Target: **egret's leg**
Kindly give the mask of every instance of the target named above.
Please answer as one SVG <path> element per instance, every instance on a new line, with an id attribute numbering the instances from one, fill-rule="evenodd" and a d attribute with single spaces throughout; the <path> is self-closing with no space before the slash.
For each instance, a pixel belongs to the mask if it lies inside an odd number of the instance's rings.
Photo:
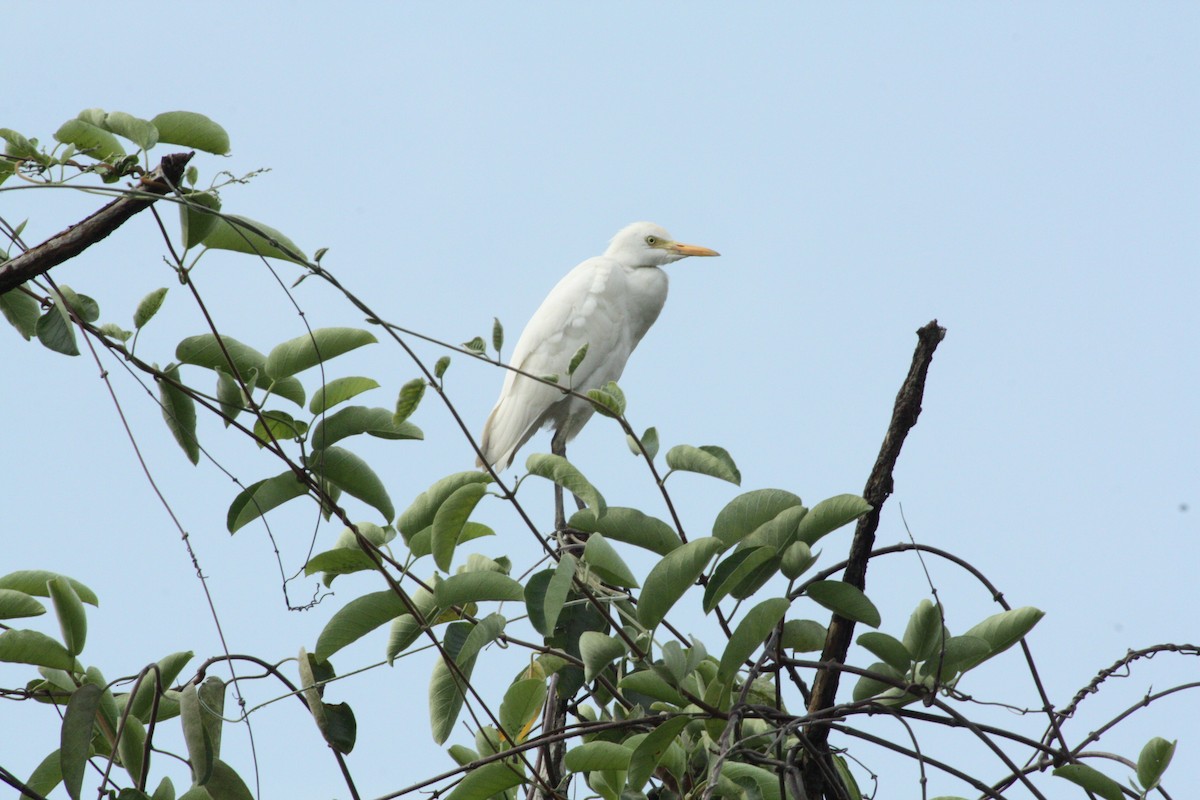
<path id="1" fill-rule="evenodd" d="M 561 486 L 556 483 L 554 488 L 555 494 L 555 530 L 560 531 L 564 530 L 566 526 L 563 499 L 563 490 Z M 565 445 L 566 439 L 560 430 L 556 429 L 551 442 L 551 450 L 552 454 L 566 458 Z"/>
<path id="2" fill-rule="evenodd" d="M 561 796 L 557 790 L 563 783 L 565 750 L 565 741 L 539 748 L 535 770 L 541 781 L 533 783 L 527 796 L 528 800 L 555 800 Z M 542 720 L 542 736 L 564 730 L 567 719 L 567 701 L 557 697 L 558 674 L 552 677 Z M 563 503 L 563 488 L 555 483 L 555 525 L 557 533 L 565 530 L 566 524 Z M 566 458 L 565 445 L 566 437 L 556 430 L 551 442 L 551 453 Z M 548 785 L 557 791 L 547 791 L 544 787 Z"/>

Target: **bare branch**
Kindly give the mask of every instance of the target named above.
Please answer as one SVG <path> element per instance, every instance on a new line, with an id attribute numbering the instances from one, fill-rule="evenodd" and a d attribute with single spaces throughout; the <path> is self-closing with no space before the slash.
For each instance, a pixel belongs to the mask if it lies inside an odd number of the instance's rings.
<path id="1" fill-rule="evenodd" d="M 80 254 L 89 247 L 107 237 L 134 215 L 150 207 L 159 197 L 174 191 L 181 181 L 184 171 L 194 152 L 170 154 L 164 157 L 157 168 L 141 178 L 133 194 L 113 201 L 83 220 L 38 245 L 0 265 L 0 294 L 11 290 L 45 273 L 52 268 Z"/>
<path id="2" fill-rule="evenodd" d="M 935 350 L 947 331 L 934 320 L 917 331 L 918 342 L 908 374 L 897 395 L 892 417 L 875 464 L 867 481 L 863 496 L 873 509 L 858 521 L 843 581 L 860 589 L 865 588 L 865 574 L 879 521 L 881 508 L 894 489 L 892 474 L 906 436 L 915 425 L 920 412 L 927 373 Z M 832 617 L 821 661 L 844 663 L 853 636 L 854 622 L 836 614 Z M 838 670 L 824 670 L 816 674 L 808 709 L 812 715 L 834 705 L 840 674 Z M 828 736 L 826 725 L 813 725 L 808 734 L 810 743 L 819 751 L 824 751 Z M 819 769 L 813 769 L 805 776 L 812 797 L 819 797 L 824 783 Z"/>

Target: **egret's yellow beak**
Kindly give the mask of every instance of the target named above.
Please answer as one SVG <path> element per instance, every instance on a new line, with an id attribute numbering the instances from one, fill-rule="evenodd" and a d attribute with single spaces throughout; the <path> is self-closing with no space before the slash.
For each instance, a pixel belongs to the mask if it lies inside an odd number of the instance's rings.
<path id="1" fill-rule="evenodd" d="M 667 249 L 685 256 L 719 256 L 720 254 L 716 251 L 702 246 L 672 242 L 668 245 Z"/>

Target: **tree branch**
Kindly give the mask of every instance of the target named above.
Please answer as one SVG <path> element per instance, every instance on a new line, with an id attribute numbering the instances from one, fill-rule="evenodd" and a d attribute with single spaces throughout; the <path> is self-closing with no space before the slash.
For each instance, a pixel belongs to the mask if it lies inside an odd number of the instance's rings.
<path id="1" fill-rule="evenodd" d="M 861 590 L 865 588 L 865 576 L 883 504 L 892 493 L 894 486 L 892 474 L 907 434 L 915 425 L 920 412 L 927 373 L 935 350 L 947 331 L 934 320 L 917 331 L 918 341 L 909 371 L 897 395 L 891 420 L 862 496 L 872 505 L 872 510 L 859 519 L 852 542 L 843 581 Z M 844 664 L 853 635 L 855 622 L 835 614 L 831 620 L 821 661 Z M 840 670 L 822 670 L 815 675 L 808 711 L 814 715 L 834 705 L 840 674 Z M 823 795 L 824 780 L 815 759 L 809 761 L 805 777 L 810 796 L 815 798 Z M 829 729 L 827 724 L 813 724 L 808 732 L 808 740 L 818 753 L 825 753 Z"/>
<path id="2" fill-rule="evenodd" d="M 193 156 L 194 152 L 170 154 L 164 157 L 157 168 L 141 178 L 133 196 L 121 197 L 108 204 L 88 217 L 38 245 L 0 265 L 0 294 L 11 290 L 43 274 L 52 268 L 78 255 L 92 245 L 107 237 L 134 215 L 152 205 L 159 197 L 173 191 L 181 182 L 186 165 Z"/>

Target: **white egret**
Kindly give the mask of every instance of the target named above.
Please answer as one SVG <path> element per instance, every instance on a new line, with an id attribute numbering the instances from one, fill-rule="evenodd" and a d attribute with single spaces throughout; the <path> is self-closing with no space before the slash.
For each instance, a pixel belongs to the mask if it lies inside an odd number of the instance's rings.
<path id="1" fill-rule="evenodd" d="M 527 324 L 512 354 L 511 365 L 533 376 L 557 375 L 561 385 L 582 393 L 619 379 L 632 352 L 658 317 L 667 297 L 668 277 L 659 267 L 689 256 L 718 256 L 716 250 L 675 242 L 663 228 L 650 222 L 637 222 L 617 232 L 603 255 L 584 260 L 556 285 Z M 552 452 L 564 454 L 566 442 L 573 438 L 594 413 L 591 403 L 565 394 L 554 386 L 508 371 L 498 400 L 485 425 L 482 436 L 480 467 L 486 462 L 499 472 L 510 465 L 518 449 L 540 428 L 553 426 Z M 573 375 L 568 377 L 569 361 L 585 344 L 589 348 Z"/>

